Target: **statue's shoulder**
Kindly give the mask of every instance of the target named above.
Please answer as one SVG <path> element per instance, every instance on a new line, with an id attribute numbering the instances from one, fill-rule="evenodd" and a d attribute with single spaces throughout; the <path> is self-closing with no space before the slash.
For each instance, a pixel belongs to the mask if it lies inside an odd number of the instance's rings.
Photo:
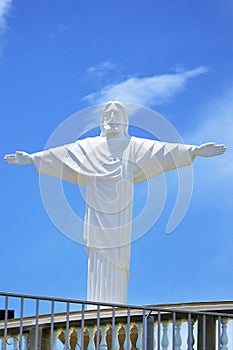
<path id="1" fill-rule="evenodd" d="M 81 139 L 76 140 L 75 144 L 80 145 L 97 144 L 103 142 L 103 137 L 99 136 L 95 136 L 91 137 L 88 137 Z"/>
<path id="2" fill-rule="evenodd" d="M 161 143 L 160 142 L 156 140 L 144 138 L 133 136 L 131 138 L 131 142 L 134 146 L 138 147 L 147 146 L 151 146 L 157 144 Z"/>

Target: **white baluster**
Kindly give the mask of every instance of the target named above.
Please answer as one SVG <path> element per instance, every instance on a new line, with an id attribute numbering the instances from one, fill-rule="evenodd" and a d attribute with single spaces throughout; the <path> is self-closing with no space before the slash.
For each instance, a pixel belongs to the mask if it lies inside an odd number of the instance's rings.
<path id="1" fill-rule="evenodd" d="M 182 321 L 180 320 L 176 320 L 175 323 L 175 350 L 180 350 L 182 345 L 181 330 Z"/>
<path id="2" fill-rule="evenodd" d="M 222 331 L 220 340 L 221 342 L 221 350 L 228 350 L 228 340 L 227 329 L 228 319 L 226 318 L 221 318 Z"/>
<path id="3" fill-rule="evenodd" d="M 142 347 L 142 338 L 143 326 L 142 328 L 143 324 L 142 323 L 138 323 L 137 325 L 138 329 L 138 337 L 137 346 L 140 350 Z"/>
<path id="4" fill-rule="evenodd" d="M 162 340 L 162 350 L 164 350 L 168 349 L 169 345 L 168 332 L 169 321 L 163 321 L 162 324 L 163 331 Z"/>
<path id="5" fill-rule="evenodd" d="M 190 334 L 188 329 L 188 339 L 187 337 L 188 350 L 193 350 L 194 348 L 195 339 L 194 338 L 194 320 L 192 319 L 190 319 Z M 189 326 L 188 327 L 189 329 Z"/>
<path id="6" fill-rule="evenodd" d="M 27 333 L 25 334 L 23 334 L 22 345 L 22 350 L 28 350 L 29 348 L 29 334 Z"/>
<path id="7" fill-rule="evenodd" d="M 155 336 L 156 328 L 156 322 L 154 325 L 154 349 L 156 349 L 157 339 L 156 334 Z"/>
<path id="8" fill-rule="evenodd" d="M 13 341 L 13 348 L 14 350 L 18 350 L 18 349 L 19 339 L 18 341 L 19 337 L 18 339 L 19 335 L 18 337 L 14 336 Z"/>
<path id="9" fill-rule="evenodd" d="M 60 334 L 60 330 L 58 329 L 59 330 L 54 330 L 53 333 L 53 350 L 57 350 L 58 348 L 58 335 Z"/>

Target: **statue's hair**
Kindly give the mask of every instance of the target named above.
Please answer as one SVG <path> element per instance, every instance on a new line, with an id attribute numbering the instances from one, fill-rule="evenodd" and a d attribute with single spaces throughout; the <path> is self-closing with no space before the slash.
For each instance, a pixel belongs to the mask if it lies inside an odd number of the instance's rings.
<path id="1" fill-rule="evenodd" d="M 101 132 L 100 136 L 105 136 L 104 123 L 104 114 L 107 109 L 113 104 L 121 111 L 124 119 L 124 130 L 125 136 L 129 137 L 128 132 L 128 117 L 126 112 L 126 108 L 124 104 L 119 101 L 108 101 L 104 106 L 102 114 L 100 121 L 100 124 Z"/>

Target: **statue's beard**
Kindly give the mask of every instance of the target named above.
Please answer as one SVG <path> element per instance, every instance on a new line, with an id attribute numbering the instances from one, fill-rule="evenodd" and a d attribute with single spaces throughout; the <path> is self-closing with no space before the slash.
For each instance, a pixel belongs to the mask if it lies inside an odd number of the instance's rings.
<path id="1" fill-rule="evenodd" d="M 119 133 L 120 131 L 120 124 L 118 123 L 104 123 L 104 129 L 107 133 L 112 134 Z"/>

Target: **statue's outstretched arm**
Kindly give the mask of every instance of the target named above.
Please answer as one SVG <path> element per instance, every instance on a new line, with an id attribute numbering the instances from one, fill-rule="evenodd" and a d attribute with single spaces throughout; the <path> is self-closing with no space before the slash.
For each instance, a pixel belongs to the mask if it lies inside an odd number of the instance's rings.
<path id="1" fill-rule="evenodd" d="M 219 144 L 219 145 L 212 142 L 211 142 L 200 145 L 201 146 L 197 147 L 194 153 L 195 156 L 208 157 L 216 156 L 224 154 L 224 153 L 226 150 L 226 146 L 223 144 Z"/>
<path id="2" fill-rule="evenodd" d="M 21 151 L 17 151 L 15 154 L 9 154 L 4 156 L 4 160 L 9 164 L 22 166 L 25 165 L 32 164 L 32 160 L 30 154 Z"/>

